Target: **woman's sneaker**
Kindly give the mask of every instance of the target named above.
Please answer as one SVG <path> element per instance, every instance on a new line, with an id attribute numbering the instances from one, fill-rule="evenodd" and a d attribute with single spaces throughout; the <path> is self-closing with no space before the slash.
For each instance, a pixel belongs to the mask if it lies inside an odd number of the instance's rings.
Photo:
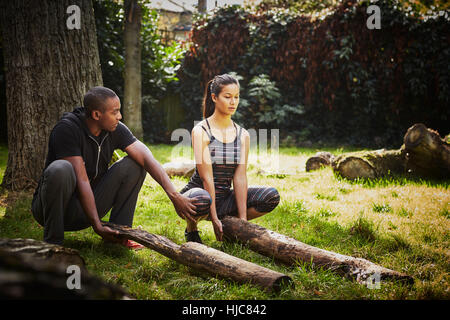
<path id="1" fill-rule="evenodd" d="M 188 232 L 186 228 L 185 233 L 185 237 L 187 242 L 196 242 L 202 244 L 202 241 L 199 235 L 199 233 L 198 231 L 194 231 Z"/>

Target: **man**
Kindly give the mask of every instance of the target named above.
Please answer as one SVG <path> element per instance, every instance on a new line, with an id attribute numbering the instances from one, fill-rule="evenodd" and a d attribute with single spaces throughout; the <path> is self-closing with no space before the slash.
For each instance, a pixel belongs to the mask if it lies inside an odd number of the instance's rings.
<path id="1" fill-rule="evenodd" d="M 53 129 L 50 135 L 48 153 L 44 170 L 33 198 L 32 205 L 33 216 L 44 228 L 44 241 L 62 245 L 64 238 L 64 231 L 76 231 L 92 226 L 93 230 L 107 241 L 118 242 L 118 232 L 102 225 L 100 220 L 111 208 L 110 222 L 131 227 L 139 191 L 144 181 L 147 172 L 161 185 L 172 202 L 178 215 L 184 219 L 194 220 L 191 215 L 195 213 L 194 201 L 177 192 L 163 168 L 154 158 L 151 152 L 143 143 L 136 139 L 128 128 L 121 122 L 120 101 L 114 91 L 104 87 L 94 87 L 87 92 L 83 100 L 84 107 L 79 107 L 64 115 Z M 115 149 L 122 149 L 128 156 L 108 167 Z M 132 242 L 120 242 L 129 247 L 133 247 Z"/>

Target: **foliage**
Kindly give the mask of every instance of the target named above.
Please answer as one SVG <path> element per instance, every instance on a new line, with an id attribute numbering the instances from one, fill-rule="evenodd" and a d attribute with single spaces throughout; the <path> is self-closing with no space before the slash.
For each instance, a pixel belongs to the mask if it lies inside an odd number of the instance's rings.
<path id="1" fill-rule="evenodd" d="M 331 8 L 337 5 L 339 1 L 337 0 L 323 0 L 319 1 L 315 0 L 263 0 L 258 6 L 258 11 L 264 12 L 274 8 L 282 8 L 300 12 L 315 12 L 320 11 L 324 9 Z"/>
<path id="2" fill-rule="evenodd" d="M 345 1 L 343 0 L 323 0 L 319 1 L 315 0 L 262 0 L 258 7 L 258 11 L 263 12 L 275 8 L 282 8 L 302 12 L 317 12 L 326 9 L 332 8 Z M 435 0 L 398 0 L 392 3 L 406 10 L 410 10 L 421 15 L 426 15 L 433 11 L 437 12 L 441 10 L 448 10 L 450 6 L 449 1 Z M 377 0 L 372 0 L 371 3 L 376 4 Z"/>
<path id="3" fill-rule="evenodd" d="M 157 31 L 157 22 L 160 15 L 142 4 L 141 37 L 142 49 L 141 53 L 142 91 L 142 113 L 144 133 L 144 140 L 151 142 L 158 142 L 160 138 L 165 132 L 164 110 L 157 109 L 156 104 L 166 93 L 168 88 L 178 79 L 176 74 L 180 65 L 180 61 L 184 54 L 184 49 L 176 41 L 169 45 L 164 45 Z M 94 4 L 99 52 L 102 70 L 104 85 L 114 90 L 119 96 L 123 97 L 124 48 L 123 39 L 123 29 L 124 25 L 123 16 L 123 3 L 112 0 L 95 0 Z"/>
<path id="4" fill-rule="evenodd" d="M 212 15 L 200 19 L 195 23 L 192 35 L 192 44 L 183 61 L 179 76 L 184 108 L 191 110 L 195 108 L 196 115 L 200 115 L 201 94 L 206 82 L 217 74 L 233 72 L 241 76 L 241 91 L 242 103 L 237 118 L 247 127 L 282 125 L 281 136 L 292 136 L 296 142 L 309 140 L 345 143 L 370 147 L 398 147 L 407 128 L 419 121 L 439 131 L 445 131 L 450 117 L 449 102 L 449 78 L 450 42 L 448 12 L 429 11 L 425 17 L 415 6 L 405 8 L 394 0 L 381 0 L 376 3 L 382 14 L 382 30 L 371 30 L 366 27 L 368 1 L 349 0 L 320 15 L 307 14 L 294 10 L 275 8 L 265 12 L 245 10 L 237 6 L 221 8 Z M 284 121 L 277 121 L 275 110 L 282 110 L 287 105 Z M 261 90 L 262 97 L 256 95 L 256 90 Z M 280 94 L 275 100 L 274 92 Z M 266 92 L 261 88 L 268 85 Z"/>
<path id="5" fill-rule="evenodd" d="M 252 78 L 249 83 L 247 88 L 241 88 L 242 93 L 242 97 L 240 101 L 240 106 L 235 117 L 244 127 L 267 128 L 277 128 L 289 121 L 290 117 L 303 114 L 302 106 L 291 106 L 287 104 L 280 105 L 281 95 L 280 91 L 276 86 L 275 82 L 270 80 L 268 75 L 262 74 Z"/>

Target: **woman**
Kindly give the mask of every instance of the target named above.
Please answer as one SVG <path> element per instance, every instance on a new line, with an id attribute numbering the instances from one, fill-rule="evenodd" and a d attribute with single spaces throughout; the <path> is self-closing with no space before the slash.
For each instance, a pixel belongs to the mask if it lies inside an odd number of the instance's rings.
<path id="1" fill-rule="evenodd" d="M 190 198 L 196 198 L 196 213 L 194 221 L 187 220 L 187 227 L 185 232 L 186 240 L 202 243 L 197 228 L 197 222 L 204 218 L 211 220 L 217 240 L 222 241 L 223 233 L 221 219 L 227 215 L 233 215 L 245 220 L 257 218 L 271 211 L 278 205 L 280 197 L 276 189 L 271 187 L 248 187 L 246 174 L 248 155 L 250 144 L 250 137 L 247 131 L 233 122 L 231 118 L 236 111 L 239 101 L 239 93 L 240 89 L 238 80 L 229 74 L 215 76 L 206 86 L 203 104 L 203 120 L 192 129 L 192 142 L 196 165 L 196 169 L 188 184 L 179 192 Z M 233 181 L 233 190 L 230 188 Z"/>

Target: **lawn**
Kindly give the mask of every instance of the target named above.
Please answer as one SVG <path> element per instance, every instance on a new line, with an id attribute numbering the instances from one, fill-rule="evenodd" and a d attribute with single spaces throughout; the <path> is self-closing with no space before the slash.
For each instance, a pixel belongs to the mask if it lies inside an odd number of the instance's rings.
<path id="1" fill-rule="evenodd" d="M 199 274 L 151 250 L 132 251 L 113 245 L 106 245 L 90 228 L 79 232 L 66 232 L 64 245 L 77 249 L 84 258 L 90 271 L 107 281 L 121 284 L 135 299 L 197 299 L 426 299 L 449 299 L 450 266 L 449 261 L 450 200 L 449 181 L 443 182 L 389 178 L 377 180 L 352 182 L 336 178 L 330 167 L 308 173 L 304 170 L 306 159 L 319 150 L 299 148 L 279 148 L 279 168 L 275 168 L 276 161 L 272 161 L 267 157 L 258 157 L 255 151 L 250 156 L 248 178 L 249 185 L 263 185 L 276 186 L 281 196 L 281 202 L 273 212 L 252 222 L 314 246 L 344 254 L 367 259 L 382 266 L 414 276 L 414 284 L 410 285 L 384 280 L 378 289 L 369 288 L 329 271 L 312 268 L 311 263 L 301 263 L 295 266 L 286 266 L 276 263 L 270 258 L 257 254 L 244 245 L 216 241 L 211 223 L 207 221 L 200 222 L 199 227 L 203 241 L 207 245 L 227 253 L 288 275 L 293 279 L 295 287 L 286 288 L 277 293 L 270 293 L 250 284 L 238 284 L 231 281 Z M 148 174 L 140 194 L 135 214 L 134 227 L 141 227 L 149 232 L 163 235 L 179 244 L 183 244 L 185 224 L 177 215 L 163 190 Z M 31 193 L 10 194 L 4 193 L 0 198 L 0 237 L 42 239 L 43 229 L 33 219 L 30 211 Z M 149 145 L 155 157 L 162 163 L 173 160 L 173 147 L 165 145 Z M 0 146 L 0 178 L 5 173 L 7 149 Z M 186 178 L 172 178 L 174 184 L 179 190 L 187 183 Z M 326 150 L 336 154 L 355 150 L 336 148 Z M 269 172 L 277 170 L 278 174 L 263 174 Z"/>

